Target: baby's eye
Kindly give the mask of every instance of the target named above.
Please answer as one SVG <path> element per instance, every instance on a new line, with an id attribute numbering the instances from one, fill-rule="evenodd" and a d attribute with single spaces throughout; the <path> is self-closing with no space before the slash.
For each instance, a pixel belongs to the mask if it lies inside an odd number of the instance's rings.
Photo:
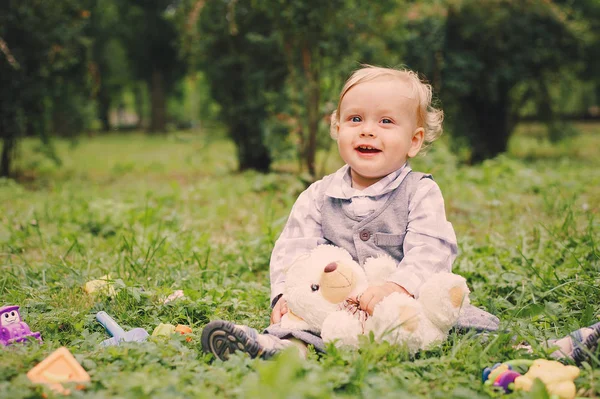
<path id="1" fill-rule="evenodd" d="M 384 118 L 380 121 L 385 124 L 393 123 L 391 119 L 385 118 Z"/>
<path id="2" fill-rule="evenodd" d="M 363 120 L 358 116 L 353 116 L 351 119 L 352 122 L 360 122 Z"/>

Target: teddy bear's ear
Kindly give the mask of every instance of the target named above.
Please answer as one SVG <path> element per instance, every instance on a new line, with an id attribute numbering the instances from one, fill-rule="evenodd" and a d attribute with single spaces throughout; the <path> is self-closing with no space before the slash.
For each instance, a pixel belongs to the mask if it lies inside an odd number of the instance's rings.
<path id="1" fill-rule="evenodd" d="M 386 254 L 380 254 L 379 256 L 366 259 L 363 266 L 369 283 L 371 285 L 379 285 L 384 283 L 390 275 L 396 271 L 397 267 L 396 261 L 390 256 Z"/>

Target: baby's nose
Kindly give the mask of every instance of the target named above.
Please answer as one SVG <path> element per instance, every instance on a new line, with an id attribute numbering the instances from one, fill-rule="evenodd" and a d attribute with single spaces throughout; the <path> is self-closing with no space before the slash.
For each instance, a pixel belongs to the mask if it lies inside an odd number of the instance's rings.
<path id="1" fill-rule="evenodd" d="M 337 263 L 335 262 L 331 262 L 325 267 L 324 271 L 325 273 L 329 273 L 335 271 L 337 268 Z"/>

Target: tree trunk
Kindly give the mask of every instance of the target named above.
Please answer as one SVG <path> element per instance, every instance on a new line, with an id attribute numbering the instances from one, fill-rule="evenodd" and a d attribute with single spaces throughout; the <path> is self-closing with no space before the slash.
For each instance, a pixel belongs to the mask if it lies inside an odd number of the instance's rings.
<path id="1" fill-rule="evenodd" d="M 137 82 L 134 89 L 135 107 L 136 112 L 137 116 L 137 128 L 142 129 L 144 125 L 144 99 L 147 98 L 143 95 L 145 94 L 143 88 L 145 84 L 144 82 Z"/>
<path id="2" fill-rule="evenodd" d="M 236 144 L 237 153 L 240 171 L 251 169 L 264 173 L 269 172 L 272 160 L 268 148 L 262 143 L 262 136 L 260 131 L 252 131 L 252 128 L 243 123 L 239 123 L 234 127 L 235 131 L 231 132 L 231 137 L 233 137 Z"/>
<path id="3" fill-rule="evenodd" d="M 318 80 L 309 82 L 307 107 L 308 129 L 308 137 L 306 155 L 306 161 L 309 174 L 314 178 L 316 175 L 316 169 L 315 164 L 317 145 L 318 124 L 320 119 L 319 105 L 320 97 L 320 89 Z"/>
<path id="4" fill-rule="evenodd" d="M 157 132 L 166 132 L 166 100 L 164 78 L 162 71 L 161 71 L 155 67 L 152 74 L 151 81 L 151 122 L 149 127 L 149 131 L 154 133 Z"/>
<path id="5" fill-rule="evenodd" d="M 10 136 L 9 132 L 5 131 L 4 133 L 2 151 L 0 162 L 0 177 L 10 177 L 12 159 L 16 143 L 15 137 Z"/>
<path id="6" fill-rule="evenodd" d="M 309 173 L 313 178 L 316 177 L 316 171 L 315 162 L 317 143 L 318 125 L 320 118 L 319 106 L 320 98 L 320 89 L 319 74 L 311 53 L 311 49 L 305 45 L 303 48 L 303 65 L 305 76 L 307 82 L 305 86 L 305 96 L 306 112 L 308 123 L 308 138 L 304 155 L 307 168 Z"/>
<path id="7" fill-rule="evenodd" d="M 110 131 L 111 126 L 110 125 L 110 107 L 111 103 L 109 93 L 104 93 L 105 89 L 101 89 L 98 98 L 97 102 L 98 110 L 98 117 L 100 120 L 102 127 L 101 126 L 102 131 L 106 132 Z"/>
<path id="8" fill-rule="evenodd" d="M 506 152 L 512 128 L 510 122 L 510 112 L 508 98 L 508 92 L 493 103 L 486 99 L 472 98 L 469 102 L 473 112 L 474 124 L 470 137 L 472 149 L 472 153 L 471 162 L 478 163 L 494 157 L 502 153 Z"/>

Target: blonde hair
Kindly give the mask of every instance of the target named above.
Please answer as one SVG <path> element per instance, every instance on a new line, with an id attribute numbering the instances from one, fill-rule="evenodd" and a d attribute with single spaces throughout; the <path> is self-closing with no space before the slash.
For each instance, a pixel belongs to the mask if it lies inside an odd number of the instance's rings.
<path id="1" fill-rule="evenodd" d="M 330 134 L 332 138 L 337 140 L 338 130 L 340 122 L 340 106 L 344 97 L 349 90 L 355 86 L 361 83 L 373 80 L 382 76 L 386 76 L 406 82 L 412 90 L 412 94 L 417 101 L 417 127 L 424 128 L 424 142 L 420 152 L 422 152 L 434 141 L 439 138 L 443 131 L 442 124 L 444 117 L 443 111 L 432 106 L 432 89 L 431 85 L 420 79 L 416 72 L 406 69 L 396 69 L 379 67 L 368 65 L 363 65 L 363 67 L 355 71 L 346 82 L 340 94 L 337 109 L 332 112 L 331 117 Z"/>

